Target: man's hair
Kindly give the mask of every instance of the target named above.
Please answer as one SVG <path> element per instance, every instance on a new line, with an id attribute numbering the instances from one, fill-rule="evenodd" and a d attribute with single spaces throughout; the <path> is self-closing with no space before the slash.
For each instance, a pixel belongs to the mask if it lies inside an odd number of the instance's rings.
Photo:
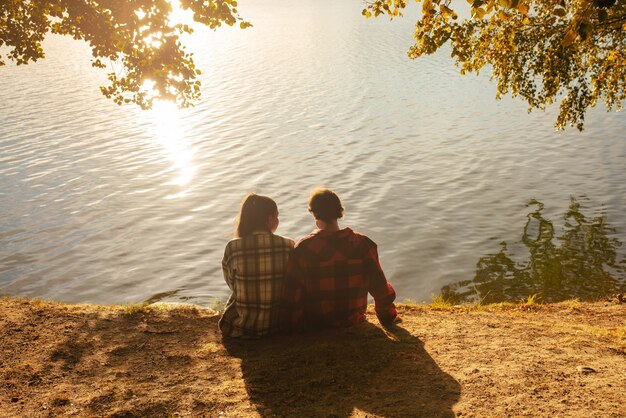
<path id="1" fill-rule="evenodd" d="M 312 191 L 308 201 L 308 208 L 310 212 L 312 212 L 315 218 L 327 222 L 331 222 L 340 218 L 343 216 L 344 209 L 341 204 L 339 197 L 332 190 L 324 188 L 317 188 Z"/>
<path id="2" fill-rule="evenodd" d="M 255 231 L 269 231 L 269 227 L 267 222 L 269 217 L 277 213 L 277 206 L 274 200 L 266 196 L 257 195 L 252 192 L 243 198 L 241 205 L 239 215 L 236 221 L 235 234 L 236 237 L 243 237 Z"/>

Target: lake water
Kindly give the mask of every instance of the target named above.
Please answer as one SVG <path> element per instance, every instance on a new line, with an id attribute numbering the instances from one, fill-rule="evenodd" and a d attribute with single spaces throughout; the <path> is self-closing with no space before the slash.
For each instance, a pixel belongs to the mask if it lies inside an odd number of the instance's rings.
<path id="1" fill-rule="evenodd" d="M 382 266 L 401 299 L 430 300 L 430 293 L 446 292 L 465 299 L 500 294 L 514 299 L 534 292 L 556 300 L 555 289 L 564 288 L 562 296 L 590 297 L 625 289 L 624 242 L 626 238 L 626 120 L 624 113 L 607 113 L 600 107 L 589 112 L 583 134 L 571 128 L 559 134 L 553 128 L 557 108 L 527 115 L 525 103 L 507 98 L 498 102 L 488 76 L 460 76 L 446 52 L 412 62 L 404 54 L 411 44 L 415 13 L 395 21 L 362 19 L 360 1 L 241 1 L 239 11 L 255 25 L 249 29 L 197 30 L 187 43 L 203 73 L 202 100 L 194 108 L 181 111 L 162 106 L 152 112 L 114 105 L 97 90 L 107 77 L 89 66 L 89 50 L 84 44 L 56 36 L 46 40 L 47 59 L 31 65 L 0 67 L 0 293 L 47 298 L 70 302 L 121 303 L 162 300 L 209 304 L 228 295 L 219 264 L 242 196 L 251 191 L 272 196 L 279 205 L 281 223 L 277 233 L 298 239 L 315 227 L 305 205 L 311 188 L 322 185 L 338 191 L 346 209 L 345 224 L 370 236 L 378 244 Z"/>

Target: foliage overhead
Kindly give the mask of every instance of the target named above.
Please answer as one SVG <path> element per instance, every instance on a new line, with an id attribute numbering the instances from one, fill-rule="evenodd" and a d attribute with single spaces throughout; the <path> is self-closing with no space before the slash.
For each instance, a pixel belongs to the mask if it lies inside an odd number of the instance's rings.
<path id="1" fill-rule="evenodd" d="M 6 57 L 19 65 L 45 58 L 42 42 L 48 33 L 67 35 L 89 43 L 93 55 L 92 66 L 106 69 L 106 62 L 110 61 L 113 67 L 108 74 L 110 84 L 101 88 L 102 94 L 120 104 L 133 102 L 144 108 L 150 108 L 154 99 L 171 100 L 184 107 L 188 106 L 199 97 L 200 83 L 196 79 L 200 72 L 195 66 L 191 53 L 187 53 L 180 41 L 180 34 L 193 32 L 188 25 L 170 21 L 172 6 L 169 0 L 1 0 L 0 5 L 0 47 L 9 47 L 0 51 L 0 66 L 6 64 Z M 236 0 L 180 0 L 180 9 L 193 11 L 194 20 L 214 29 L 224 24 L 231 26 L 238 22 L 242 29 L 251 25 L 238 15 Z"/>
<path id="2" fill-rule="evenodd" d="M 471 17 L 461 21 L 449 0 L 416 0 L 422 4 L 422 14 L 414 33 L 415 43 L 408 51 L 409 58 L 417 58 L 426 54 L 432 54 L 448 43 L 451 54 L 462 74 L 473 72 L 477 74 L 486 64 L 492 68 L 492 78 L 497 81 L 497 99 L 509 93 L 527 100 L 530 109 L 542 109 L 556 101 L 560 101 L 560 110 L 555 126 L 561 130 L 568 124 L 583 130 L 585 111 L 602 99 L 609 110 L 621 110 L 625 99 L 626 69 L 626 0 L 469 0 Z M 407 0 L 367 0 L 363 14 L 367 17 L 383 15 L 399 16 L 407 4 Z"/>
<path id="3" fill-rule="evenodd" d="M 582 131 L 586 110 L 602 100 L 609 110 L 621 110 L 626 94 L 626 0 L 468 0 L 472 17 L 461 21 L 449 0 L 416 0 L 422 4 L 422 16 L 416 24 L 415 43 L 407 53 L 412 58 L 434 53 L 447 43 L 462 74 L 479 71 L 488 64 L 497 83 L 497 99 L 509 93 L 527 100 L 530 109 L 544 109 L 556 101 L 561 101 L 556 127 L 562 130 L 568 123 Z M 105 62 L 110 62 L 109 85 L 101 88 L 103 94 L 119 104 L 132 102 L 149 109 L 154 99 L 172 100 L 182 106 L 188 106 L 199 97 L 200 85 L 192 54 L 186 51 L 180 40 L 181 34 L 193 32 L 190 26 L 170 21 L 172 9 L 171 0 L 1 0 L 0 9 L 0 67 L 8 58 L 20 65 L 44 58 L 42 42 L 48 33 L 67 35 L 88 42 L 92 50 L 94 67 L 106 68 Z M 181 9 L 193 11 L 194 20 L 214 29 L 223 25 L 251 26 L 238 15 L 236 0 L 179 0 Z M 399 16 L 407 4 L 407 0 L 366 0 L 365 16 Z"/>

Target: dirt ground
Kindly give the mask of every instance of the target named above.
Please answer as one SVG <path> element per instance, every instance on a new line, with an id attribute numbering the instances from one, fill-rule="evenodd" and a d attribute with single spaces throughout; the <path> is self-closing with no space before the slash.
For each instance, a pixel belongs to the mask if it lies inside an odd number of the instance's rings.
<path id="1" fill-rule="evenodd" d="M 193 416 L 198 417 L 373 417 L 492 417 L 531 416 L 626 417 L 626 305 L 616 300 L 593 304 L 570 302 L 554 305 L 520 305 L 504 307 L 434 309 L 428 306 L 400 306 L 403 322 L 390 329 L 381 328 L 373 315 L 369 315 L 370 322 L 355 327 L 259 340 L 223 341 L 218 331 L 216 313 L 200 307 L 126 307 L 60 304 L 41 301 L 4 298 L 0 300 L 0 417 L 94 416 L 127 417 Z"/>

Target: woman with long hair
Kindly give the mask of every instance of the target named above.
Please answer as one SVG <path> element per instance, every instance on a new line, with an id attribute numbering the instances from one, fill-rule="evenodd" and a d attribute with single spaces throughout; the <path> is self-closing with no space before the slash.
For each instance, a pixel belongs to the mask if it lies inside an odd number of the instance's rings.
<path id="1" fill-rule="evenodd" d="M 242 201 L 235 229 L 235 238 L 226 245 L 222 265 L 225 280 L 232 292 L 222 317 L 219 322 L 219 328 L 225 337 L 259 337 L 276 332 L 279 326 L 279 307 L 286 265 L 294 244 L 294 240 L 274 234 L 279 224 L 277 205 L 271 198 L 250 193 Z"/>

